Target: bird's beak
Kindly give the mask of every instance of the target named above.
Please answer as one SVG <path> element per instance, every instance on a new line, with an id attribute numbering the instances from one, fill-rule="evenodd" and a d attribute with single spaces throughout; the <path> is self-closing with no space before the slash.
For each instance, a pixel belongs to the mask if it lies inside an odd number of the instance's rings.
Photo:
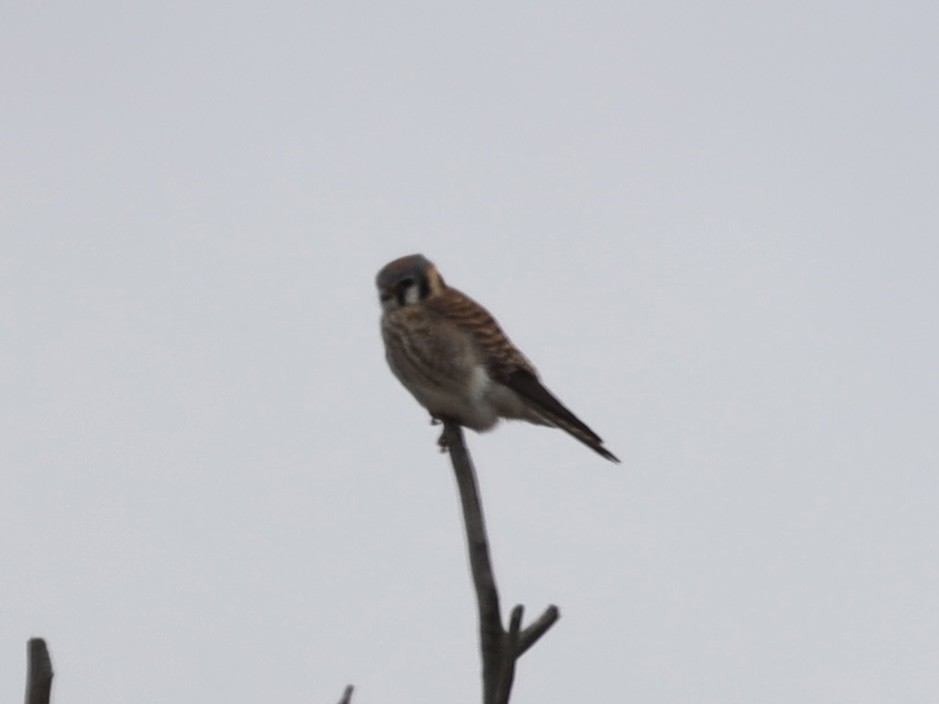
<path id="1" fill-rule="evenodd" d="M 393 290 L 388 287 L 379 287 L 379 297 L 381 302 L 385 302 L 389 300 L 393 297 Z"/>

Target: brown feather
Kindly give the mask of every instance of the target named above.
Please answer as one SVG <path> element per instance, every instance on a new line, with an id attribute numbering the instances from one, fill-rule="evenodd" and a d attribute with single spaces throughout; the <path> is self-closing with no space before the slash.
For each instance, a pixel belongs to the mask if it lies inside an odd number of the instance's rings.
<path id="1" fill-rule="evenodd" d="M 488 370 L 493 378 L 500 379 L 516 370 L 521 369 L 537 375 L 535 368 L 531 363 L 510 341 L 491 314 L 481 305 L 458 290 L 448 287 L 437 295 L 428 298 L 422 303 L 427 310 L 470 334 L 480 353 L 480 359 L 487 363 Z"/>
<path id="2" fill-rule="evenodd" d="M 602 439 L 580 420 L 540 383 L 537 371 L 531 362 L 514 346 L 493 317 L 484 307 L 458 290 L 447 287 L 437 295 L 424 300 L 424 306 L 445 320 L 471 334 L 493 380 L 506 386 L 531 403 L 533 411 L 548 424 L 560 428 L 605 458 L 618 463 L 618 458 L 603 447 Z"/>
<path id="3" fill-rule="evenodd" d="M 525 370 L 517 370 L 501 382 L 533 403 L 537 411 L 545 416 L 546 420 L 563 430 L 602 456 L 619 464 L 619 459 L 603 447 L 603 440 L 568 409 L 546 388 L 542 385 L 536 376 Z"/>

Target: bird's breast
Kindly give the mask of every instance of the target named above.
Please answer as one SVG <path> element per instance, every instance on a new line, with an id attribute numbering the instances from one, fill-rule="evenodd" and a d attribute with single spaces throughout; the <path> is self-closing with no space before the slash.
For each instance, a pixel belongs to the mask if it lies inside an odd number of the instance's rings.
<path id="1" fill-rule="evenodd" d="M 477 430 L 487 430 L 497 423 L 498 415 L 490 400 L 490 392 L 493 383 L 475 348 L 468 337 L 451 328 L 440 326 L 420 315 L 404 315 L 406 308 L 384 318 L 382 328 L 388 363 L 395 375 L 421 405 L 436 417 L 452 419 L 467 427 Z"/>

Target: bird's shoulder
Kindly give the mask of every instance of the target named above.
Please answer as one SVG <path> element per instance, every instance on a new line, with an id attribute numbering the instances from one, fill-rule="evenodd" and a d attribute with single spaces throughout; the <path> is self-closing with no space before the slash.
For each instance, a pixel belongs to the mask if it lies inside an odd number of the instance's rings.
<path id="1" fill-rule="evenodd" d="M 466 294 L 451 287 L 449 287 L 424 301 L 427 312 L 444 324 L 452 326 L 454 330 L 468 336 L 478 351 L 482 360 L 493 377 L 502 380 L 517 370 L 523 370 L 535 376 L 537 372 L 531 363 L 508 338 L 492 314 L 484 307 Z"/>

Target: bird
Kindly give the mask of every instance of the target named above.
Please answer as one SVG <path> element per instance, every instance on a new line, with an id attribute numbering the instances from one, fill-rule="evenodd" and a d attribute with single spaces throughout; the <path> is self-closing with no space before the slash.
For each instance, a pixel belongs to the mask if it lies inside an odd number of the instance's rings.
<path id="1" fill-rule="evenodd" d="M 619 464 L 619 459 L 605 447 L 601 438 L 561 403 L 541 382 L 536 368 L 508 338 L 490 312 L 470 297 L 445 283 L 436 266 L 420 253 L 396 258 L 383 267 L 375 278 L 382 310 L 381 329 L 388 365 L 399 381 L 430 414 L 433 423 L 451 421 L 480 432 L 493 428 L 500 419 L 514 419 L 561 429 L 606 459 Z"/>

